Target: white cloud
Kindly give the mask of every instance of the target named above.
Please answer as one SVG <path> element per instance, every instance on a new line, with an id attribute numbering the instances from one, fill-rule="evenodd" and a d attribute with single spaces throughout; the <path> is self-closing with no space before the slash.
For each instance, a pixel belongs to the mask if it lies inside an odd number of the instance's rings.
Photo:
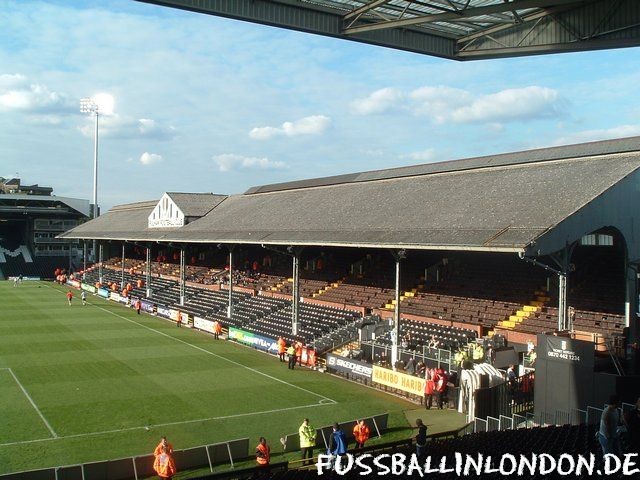
<path id="1" fill-rule="evenodd" d="M 100 117 L 99 133 L 101 137 L 119 138 L 124 139 L 141 138 L 161 140 L 171 140 L 176 134 L 176 129 L 172 126 L 168 125 L 164 125 L 152 119 L 136 119 L 115 114 L 113 115 Z M 92 137 L 94 133 L 94 125 L 93 120 L 88 119 L 86 124 L 79 128 L 83 135 L 87 137 Z"/>
<path id="2" fill-rule="evenodd" d="M 561 137 L 552 142 L 553 145 L 566 145 L 594 141 L 629 137 L 636 136 L 640 136 L 640 125 L 622 125 L 607 129 L 598 129 L 581 131 Z"/>
<path id="3" fill-rule="evenodd" d="M 537 86 L 531 86 L 523 88 L 508 89 L 492 94 L 480 96 L 468 105 L 456 108 L 451 112 L 450 119 L 456 123 L 489 122 L 500 122 L 510 120 L 523 120 L 535 118 L 551 118 L 560 116 L 563 109 L 559 94 L 556 90 Z"/>
<path id="4" fill-rule="evenodd" d="M 219 171 L 224 172 L 237 169 L 264 169 L 262 170 L 281 169 L 286 168 L 286 164 L 281 161 L 271 161 L 267 158 L 249 157 L 233 154 L 223 154 L 212 157 L 214 161 L 217 164 Z"/>
<path id="5" fill-rule="evenodd" d="M 74 103 L 63 93 L 52 91 L 46 86 L 35 83 L 30 83 L 26 76 L 18 74 L 4 74 L 0 76 L 0 111 L 16 111 L 33 114 L 51 113 L 66 114 L 74 112 Z"/>
<path id="6" fill-rule="evenodd" d="M 408 96 L 409 107 L 416 115 L 425 115 L 430 117 L 437 123 L 444 123 L 451 114 L 452 110 L 464 107 L 473 101 L 472 95 L 468 92 L 460 89 L 443 86 L 425 86 L 410 92 Z"/>
<path id="7" fill-rule="evenodd" d="M 396 107 L 402 103 L 404 96 L 400 90 L 389 87 L 375 91 L 365 98 L 357 99 L 351 102 L 350 106 L 353 113 L 360 115 L 367 115 L 383 113 Z"/>
<path id="8" fill-rule="evenodd" d="M 430 162 L 436 159 L 436 152 L 434 148 L 430 148 L 425 150 L 409 153 L 400 157 L 405 158 L 413 160 L 413 161 Z"/>
<path id="9" fill-rule="evenodd" d="M 249 136 L 254 139 L 261 140 L 269 139 L 273 137 L 282 135 L 287 136 L 310 135 L 318 135 L 324 133 L 332 121 L 329 117 L 322 115 L 313 115 L 291 122 L 284 122 L 281 127 L 273 127 L 269 126 L 261 127 L 255 127 L 250 131 Z"/>
<path id="10" fill-rule="evenodd" d="M 477 95 L 466 90 L 444 86 L 424 86 L 406 94 L 394 88 L 387 88 L 373 92 L 368 97 L 354 101 L 351 105 L 352 112 L 361 115 L 369 115 L 387 112 L 393 108 L 412 112 L 415 115 L 428 117 L 437 124 L 449 122 L 458 124 L 471 123 L 491 123 L 494 127 L 502 122 L 510 121 L 560 117 L 564 112 L 565 103 L 557 90 L 538 86 L 508 89 L 485 95 Z"/>
<path id="11" fill-rule="evenodd" d="M 164 159 L 161 155 L 153 153 L 144 152 L 140 157 L 139 161 L 144 165 L 149 165 L 160 162 Z"/>

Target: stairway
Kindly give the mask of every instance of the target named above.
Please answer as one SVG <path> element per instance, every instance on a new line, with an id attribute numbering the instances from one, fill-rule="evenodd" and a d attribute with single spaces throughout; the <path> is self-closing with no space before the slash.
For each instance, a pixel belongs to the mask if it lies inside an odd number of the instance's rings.
<path id="1" fill-rule="evenodd" d="M 541 290 L 535 291 L 536 299 L 523 306 L 506 319 L 499 322 L 497 327 L 512 330 L 532 315 L 541 310 L 550 299 L 545 291 Z"/>
<path id="2" fill-rule="evenodd" d="M 320 296 L 324 293 L 331 289 L 339 287 L 343 282 L 344 282 L 345 278 L 344 276 L 343 278 L 326 286 L 322 289 L 318 290 L 317 292 L 313 293 L 312 298 L 315 298 Z"/>

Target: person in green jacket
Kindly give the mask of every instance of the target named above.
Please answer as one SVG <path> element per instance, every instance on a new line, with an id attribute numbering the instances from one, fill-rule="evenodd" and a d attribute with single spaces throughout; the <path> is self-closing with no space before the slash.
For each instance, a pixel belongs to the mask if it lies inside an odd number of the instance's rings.
<path id="1" fill-rule="evenodd" d="M 316 430 L 309 423 L 309 419 L 305 418 L 302 424 L 299 429 L 300 446 L 302 454 L 302 459 L 305 460 L 302 465 L 309 465 L 313 462 L 311 460 L 313 457 L 313 450 L 315 445 L 316 437 Z M 307 463 L 306 459 L 309 459 Z"/>

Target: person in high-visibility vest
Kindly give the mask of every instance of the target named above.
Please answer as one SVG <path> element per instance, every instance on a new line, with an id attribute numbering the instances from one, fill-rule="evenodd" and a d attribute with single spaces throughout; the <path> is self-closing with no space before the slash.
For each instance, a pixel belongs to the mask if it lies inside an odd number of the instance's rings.
<path id="1" fill-rule="evenodd" d="M 140 299 L 137 299 L 134 305 L 135 307 L 135 309 L 138 315 L 140 315 L 141 307 L 141 303 Z"/>
<path id="2" fill-rule="evenodd" d="M 277 341 L 278 351 L 280 362 L 284 362 L 285 361 L 286 347 L 286 343 L 282 337 L 279 337 Z"/>
<path id="3" fill-rule="evenodd" d="M 171 480 L 173 476 L 177 471 L 174 460 L 169 452 L 167 446 L 163 446 L 160 454 L 156 456 L 153 466 L 154 469 L 158 475 L 162 480 Z"/>
<path id="4" fill-rule="evenodd" d="M 356 448 L 363 448 L 366 442 L 370 437 L 370 431 L 369 427 L 365 424 L 364 420 L 360 419 L 356 424 L 353 429 L 353 434 L 356 444 Z"/>
<path id="5" fill-rule="evenodd" d="M 213 325 L 214 337 L 216 340 L 219 339 L 219 336 L 222 331 L 222 327 L 219 321 L 215 320 Z"/>
<path id="6" fill-rule="evenodd" d="M 73 295 L 72 291 L 69 290 L 66 295 L 68 301 L 68 305 L 71 306 L 72 304 Z"/>
<path id="7" fill-rule="evenodd" d="M 268 446 L 264 437 L 260 437 L 259 442 L 256 448 L 256 461 L 259 466 L 268 466 L 270 462 L 270 447 Z"/>
<path id="8" fill-rule="evenodd" d="M 313 451 L 316 441 L 316 430 L 310 424 L 308 418 L 305 418 L 302 424 L 299 428 L 299 434 L 301 453 L 302 453 L 303 465 L 311 464 L 311 460 L 313 457 Z"/>
<path id="9" fill-rule="evenodd" d="M 294 369 L 296 361 L 295 349 L 293 345 L 289 345 L 287 349 L 288 363 L 288 368 L 290 369 Z"/>

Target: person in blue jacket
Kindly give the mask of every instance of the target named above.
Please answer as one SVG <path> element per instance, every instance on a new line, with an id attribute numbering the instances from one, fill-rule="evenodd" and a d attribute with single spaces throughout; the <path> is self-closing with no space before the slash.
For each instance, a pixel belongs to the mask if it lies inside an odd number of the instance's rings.
<path id="1" fill-rule="evenodd" d="M 333 423 L 333 431 L 331 435 L 330 440 L 328 451 L 328 454 L 334 456 L 334 465 L 338 457 L 344 456 L 347 452 L 347 442 L 345 434 L 338 423 Z"/>

